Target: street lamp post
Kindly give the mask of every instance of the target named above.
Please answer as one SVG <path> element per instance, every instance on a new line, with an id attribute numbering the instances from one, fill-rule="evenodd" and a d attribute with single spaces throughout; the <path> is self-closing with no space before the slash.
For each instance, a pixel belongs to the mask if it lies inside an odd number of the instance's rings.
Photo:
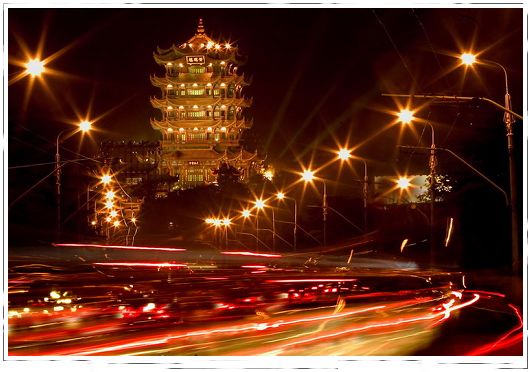
<path id="1" fill-rule="evenodd" d="M 297 200 L 294 198 L 286 196 L 283 192 L 278 192 L 276 195 L 277 199 L 280 200 L 288 199 L 293 201 L 294 203 L 294 218 L 293 239 L 293 246 L 294 250 L 296 250 L 297 242 L 297 214 L 298 210 L 297 205 Z"/>
<path id="2" fill-rule="evenodd" d="M 57 233 L 56 239 L 59 241 L 61 238 L 61 175 L 60 162 L 59 143 L 61 135 L 67 130 L 63 130 L 57 135 L 56 142 L 55 166 L 56 180 L 56 235 Z"/>
<path id="3" fill-rule="evenodd" d="M 60 240 L 61 236 L 61 170 L 59 146 L 61 141 L 61 137 L 67 130 L 63 130 L 57 135 L 56 140 L 55 168 L 56 180 L 56 227 L 57 239 Z M 83 121 L 79 123 L 79 131 L 83 132 L 88 132 L 91 128 L 91 123 L 87 121 Z"/>
<path id="4" fill-rule="evenodd" d="M 364 231 L 367 232 L 367 225 L 368 225 L 367 221 L 368 217 L 367 218 L 368 212 L 367 213 L 368 199 L 368 169 L 366 161 L 364 159 L 360 158 L 364 165 L 364 169 L 363 190 L 363 197 L 364 219 Z M 351 156 L 351 152 L 347 149 L 340 149 L 338 152 L 338 158 L 342 160 L 348 160 Z"/>
<path id="5" fill-rule="evenodd" d="M 255 202 L 255 207 L 257 208 L 256 219 L 256 250 L 258 253 L 259 249 L 259 211 L 265 207 L 265 202 L 261 199 L 257 199 Z"/>
<path id="6" fill-rule="evenodd" d="M 430 204 L 430 263 L 433 267 L 435 263 L 435 254 L 436 250 L 435 237 L 435 185 L 436 167 L 437 163 L 435 153 L 436 149 L 435 142 L 435 133 L 433 125 L 428 121 L 425 122 L 431 128 L 431 143 L 429 161 L 429 175 L 430 183 L 429 181 Z M 404 124 L 414 123 L 413 112 L 406 109 L 398 113 L 399 120 Z"/>
<path id="7" fill-rule="evenodd" d="M 512 259 L 512 269 L 515 273 L 521 270 L 519 255 L 519 244 L 518 219 L 516 207 L 517 205 L 517 190 L 516 169 L 514 153 L 514 138 L 513 125 L 515 121 L 512 110 L 511 98 L 508 87 L 508 76 L 507 71 L 503 65 L 494 61 L 481 59 L 479 62 L 484 64 L 501 68 L 504 74 L 505 89 L 504 106 L 505 110 L 503 120 L 506 131 L 508 154 L 509 170 L 510 204 L 511 223 Z M 467 53 L 461 54 L 461 60 L 464 65 L 470 66 L 477 62 L 476 58 L 473 54 Z"/>
<path id="8" fill-rule="evenodd" d="M 320 181 L 322 181 L 323 185 L 322 211 L 323 219 L 323 246 L 326 247 L 326 234 L 327 216 L 328 212 L 327 211 L 328 208 L 327 203 L 327 195 L 326 182 L 324 179 Z M 315 175 L 314 177 L 314 172 L 310 170 L 305 170 L 302 175 L 302 179 L 306 182 L 310 182 L 316 180 Z"/>

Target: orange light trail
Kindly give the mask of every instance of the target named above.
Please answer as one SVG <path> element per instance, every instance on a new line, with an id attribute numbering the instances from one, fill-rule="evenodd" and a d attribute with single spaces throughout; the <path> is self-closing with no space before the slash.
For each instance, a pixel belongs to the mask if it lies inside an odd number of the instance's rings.
<path id="1" fill-rule="evenodd" d="M 155 247 L 141 246 L 133 246 L 111 245 L 88 244 L 70 243 L 53 243 L 54 246 L 61 247 L 83 247 L 106 248 L 116 249 L 139 250 L 149 250 L 170 251 L 175 252 L 182 251 L 186 251 L 186 249 L 180 248 Z"/>
<path id="2" fill-rule="evenodd" d="M 263 269 L 267 267 L 263 265 L 243 265 L 240 267 L 244 268 L 261 269 Z"/>
<path id="3" fill-rule="evenodd" d="M 78 355 L 99 354 L 113 351 L 124 350 L 144 346 L 166 344 L 173 340 L 192 337 L 228 333 L 239 333 L 249 331 L 263 331 L 270 328 L 276 328 L 287 325 L 291 325 L 309 322 L 338 318 L 384 308 L 385 304 L 378 306 L 365 308 L 349 312 L 324 316 L 305 319 L 301 319 L 287 322 L 281 320 L 273 323 L 255 323 L 246 325 L 216 329 L 209 329 L 194 331 L 176 335 L 172 335 L 161 338 L 143 341 L 137 341 L 125 344 L 109 346 L 74 354 Z"/>
<path id="4" fill-rule="evenodd" d="M 106 262 L 102 263 L 94 263 L 94 265 L 107 266 L 122 266 L 143 267 L 186 267 L 188 266 L 184 264 L 164 263 L 141 263 L 135 262 L 137 263 L 119 262 Z"/>
<path id="5" fill-rule="evenodd" d="M 230 255 L 234 255 L 253 256 L 263 257 L 272 258 L 279 258 L 283 256 L 276 254 L 263 254 L 259 253 L 249 252 L 241 251 L 243 252 L 230 251 L 226 251 L 224 252 L 220 252 L 223 254 Z"/>
<path id="6" fill-rule="evenodd" d="M 476 293 L 473 299 L 462 304 L 447 308 L 446 310 L 433 314 L 406 319 L 402 319 L 397 321 L 391 322 L 370 324 L 365 326 L 352 328 L 344 331 L 332 333 L 316 337 L 301 340 L 286 344 L 285 347 L 295 346 L 321 340 L 328 339 L 348 334 L 366 330 L 380 328 L 397 326 L 398 325 L 417 322 L 425 320 L 431 320 L 442 315 L 445 320 L 451 312 L 466 306 L 468 306 L 479 300 L 480 296 Z"/>

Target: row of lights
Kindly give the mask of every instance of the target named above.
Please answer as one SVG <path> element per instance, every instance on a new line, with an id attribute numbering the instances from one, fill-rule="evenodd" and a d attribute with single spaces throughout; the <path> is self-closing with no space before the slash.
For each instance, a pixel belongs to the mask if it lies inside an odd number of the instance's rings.
<path id="1" fill-rule="evenodd" d="M 112 188 L 112 184 L 113 180 L 111 175 L 107 173 L 108 174 L 103 174 L 100 178 L 101 183 L 105 188 L 103 192 L 104 196 L 103 203 L 105 209 L 108 213 L 104 220 L 109 224 L 117 228 L 121 226 L 121 220 L 117 219 L 118 213 L 115 208 L 115 198 L 117 197 L 116 193 Z M 133 216 L 130 221 L 132 223 L 136 225 L 137 220 L 135 216 Z M 91 225 L 94 226 L 97 224 L 96 220 L 91 221 Z"/>
<path id="2" fill-rule="evenodd" d="M 173 88 L 173 85 L 168 83 L 166 87 L 170 89 Z M 186 84 L 182 83 L 179 86 L 179 87 L 184 88 L 186 87 Z M 198 87 L 199 85 L 196 83 L 194 83 L 190 86 L 194 87 Z M 208 87 L 212 87 L 212 83 L 208 83 L 204 86 Z M 221 82 L 220 87 L 226 87 L 226 83 L 222 83 Z"/>
<path id="3" fill-rule="evenodd" d="M 204 43 L 200 43 L 199 46 L 201 48 L 205 48 L 209 50 L 213 48 L 217 50 L 221 50 L 224 46 L 224 49 L 228 50 L 232 49 L 232 45 L 229 43 L 225 43 L 223 46 L 220 44 L 209 41 L 210 42 Z M 186 46 L 193 48 L 195 44 L 191 43 L 185 43 L 181 45 L 181 48 L 186 48 Z"/>
<path id="4" fill-rule="evenodd" d="M 172 106 L 167 106 L 167 110 L 171 111 L 172 110 L 175 108 Z M 194 105 L 193 104 L 192 109 L 199 109 L 199 107 L 198 105 Z M 226 105 L 222 105 L 219 107 L 223 110 L 226 109 Z M 181 105 L 182 106 L 178 106 L 179 111 L 180 110 L 183 110 L 185 107 Z M 205 107 L 209 108 L 207 109 L 212 109 L 212 105 L 209 105 Z M 238 107 L 237 109 L 238 111 L 241 110 L 241 107 Z"/>

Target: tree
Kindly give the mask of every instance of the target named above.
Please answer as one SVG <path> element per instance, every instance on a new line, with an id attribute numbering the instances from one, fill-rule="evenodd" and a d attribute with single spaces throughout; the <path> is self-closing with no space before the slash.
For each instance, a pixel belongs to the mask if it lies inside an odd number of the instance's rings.
<path id="1" fill-rule="evenodd" d="M 221 192 L 228 195 L 241 194 L 247 193 L 247 187 L 241 182 L 241 178 L 242 172 L 237 169 L 233 166 L 227 163 L 222 163 L 218 169 L 214 170 L 214 173 L 216 176 L 217 183 Z"/>

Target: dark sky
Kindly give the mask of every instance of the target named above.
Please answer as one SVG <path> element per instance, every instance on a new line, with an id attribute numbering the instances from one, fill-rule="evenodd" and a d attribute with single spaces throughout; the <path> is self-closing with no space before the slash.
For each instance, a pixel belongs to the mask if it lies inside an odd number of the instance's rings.
<path id="1" fill-rule="evenodd" d="M 62 72 L 63 76 L 45 75 L 47 89 L 37 82 L 25 107 L 23 102 L 28 83 L 27 77 L 8 86 L 9 166 L 54 160 L 55 135 L 68 126 L 64 122 L 75 120 L 75 112 L 90 112 L 91 118 L 108 113 L 94 125 L 101 129 L 94 139 L 158 139 L 148 120 L 155 114 L 148 97 L 159 94 L 149 81 L 150 74 L 163 75 L 152 56 L 157 46 L 164 48 L 187 41 L 195 32 L 198 19 L 203 18 L 207 34 L 214 38 L 236 43 L 249 62 L 241 69 L 254 79 L 246 94 L 253 97 L 254 134 L 268 157 L 280 167 L 294 168 L 298 157 L 306 165 L 313 154 L 316 162 L 323 162 L 334 156 L 320 150 L 335 147 L 333 138 L 354 147 L 394 121 L 384 110 L 396 110 L 394 100 L 380 96 L 386 92 L 445 94 L 488 97 L 503 103 L 504 83 L 502 70 L 484 66 L 465 72 L 451 55 L 472 48 L 484 52 L 480 57 L 499 62 L 507 68 L 514 111 L 522 113 L 523 70 L 522 9 L 517 9 L 303 9 L 126 9 L 9 9 L 8 14 L 9 78 L 22 70 L 11 62 L 25 59 L 22 44 L 32 53 L 42 38 L 44 58 L 66 47 L 63 54 L 49 64 L 49 68 Z M 419 116 L 430 117 L 436 130 L 437 143 L 458 152 L 501 183 L 506 181 L 506 147 L 501 113 L 487 106 L 472 108 L 467 105 L 429 105 Z M 429 127 L 420 142 L 409 129 L 399 138 L 399 128 L 391 128 L 359 147 L 356 152 L 368 160 L 372 173 L 391 173 L 407 166 L 407 159 L 396 151 L 396 144 L 429 145 Z M 10 171 L 10 187 L 16 184 L 18 194 L 51 169 Z M 96 146 L 84 143 L 83 151 L 94 154 Z M 75 151 L 78 140 L 72 138 L 65 146 Z M 417 167 L 424 167 L 426 159 L 419 156 Z M 521 130 L 516 144 L 521 147 Z M 417 133 L 422 133 L 422 126 L 417 126 Z"/>

